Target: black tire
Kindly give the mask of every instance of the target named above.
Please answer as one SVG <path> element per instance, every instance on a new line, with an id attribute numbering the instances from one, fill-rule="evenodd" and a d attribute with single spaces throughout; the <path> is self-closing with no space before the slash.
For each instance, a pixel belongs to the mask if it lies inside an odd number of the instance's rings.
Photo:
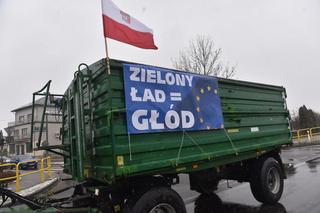
<path id="1" fill-rule="evenodd" d="M 207 180 L 209 181 L 204 181 L 200 183 L 199 184 L 199 188 L 195 189 L 199 194 L 208 194 L 208 195 L 212 193 L 218 189 L 219 181 L 220 180 Z"/>
<path id="2" fill-rule="evenodd" d="M 153 209 L 157 208 L 162 209 L 160 208 L 165 208 L 167 211 L 164 212 L 182 213 L 186 213 L 186 211 L 184 203 L 180 196 L 179 197 L 178 193 L 171 189 L 167 187 L 156 187 L 158 188 L 153 188 L 143 194 L 138 199 L 137 198 L 135 203 L 129 201 L 127 202 L 125 207 L 124 212 L 137 213 L 148 213 L 157 212 Z"/>
<path id="3" fill-rule="evenodd" d="M 277 203 L 280 199 L 282 195 L 284 186 L 283 176 L 281 168 L 279 164 L 275 159 L 270 157 L 266 159 L 266 160 L 262 162 L 258 162 L 253 168 L 253 174 L 251 178 L 250 185 L 252 193 L 256 200 L 263 203 L 268 204 L 273 204 Z"/>
<path id="4" fill-rule="evenodd" d="M 223 203 L 222 201 L 216 194 L 212 193 L 210 194 L 201 194 L 196 200 L 194 204 L 194 213 L 222 213 L 226 211 L 223 208 Z"/>
<path id="5" fill-rule="evenodd" d="M 209 194 L 209 195 L 218 189 L 219 181 L 219 179 L 216 171 L 212 169 L 210 170 L 206 170 L 193 173 L 189 174 L 189 178 L 190 186 L 191 190 L 194 190 L 201 194 Z"/>
<path id="6" fill-rule="evenodd" d="M 287 213 L 286 209 L 282 204 L 278 203 L 277 203 L 273 205 L 267 205 L 263 204 L 260 208 L 258 212 L 259 213 L 272 213 L 270 212 L 275 213 Z"/>

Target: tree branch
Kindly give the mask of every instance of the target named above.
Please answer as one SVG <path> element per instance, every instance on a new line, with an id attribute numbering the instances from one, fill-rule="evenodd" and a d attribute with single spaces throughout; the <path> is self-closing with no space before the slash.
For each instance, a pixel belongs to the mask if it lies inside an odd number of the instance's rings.
<path id="1" fill-rule="evenodd" d="M 236 73 L 236 65 L 231 66 L 223 64 L 220 59 L 222 55 L 222 48 L 216 48 L 212 39 L 208 36 L 198 35 L 195 39 L 190 41 L 189 48 L 179 52 L 179 56 L 176 59 L 172 60 L 173 65 L 176 69 L 191 72 L 207 75 L 211 75 L 219 77 L 232 78 Z"/>

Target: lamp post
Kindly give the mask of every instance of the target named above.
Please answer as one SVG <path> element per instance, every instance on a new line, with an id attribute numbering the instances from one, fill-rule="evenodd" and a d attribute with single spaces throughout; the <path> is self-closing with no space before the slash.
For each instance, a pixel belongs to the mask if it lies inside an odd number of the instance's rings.
<path id="1" fill-rule="evenodd" d="M 4 140 L 5 142 L 4 137 L 1 129 L 0 131 L 0 163 L 4 162 L 3 161 L 3 152 Z"/>

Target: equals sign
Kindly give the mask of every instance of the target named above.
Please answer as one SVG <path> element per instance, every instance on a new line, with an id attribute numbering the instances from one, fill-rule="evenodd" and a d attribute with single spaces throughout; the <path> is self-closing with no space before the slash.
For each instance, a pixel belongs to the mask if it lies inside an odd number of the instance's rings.
<path id="1" fill-rule="evenodd" d="M 170 95 L 171 101 L 181 101 L 182 100 L 181 95 L 181 93 L 179 93 L 171 92 Z"/>

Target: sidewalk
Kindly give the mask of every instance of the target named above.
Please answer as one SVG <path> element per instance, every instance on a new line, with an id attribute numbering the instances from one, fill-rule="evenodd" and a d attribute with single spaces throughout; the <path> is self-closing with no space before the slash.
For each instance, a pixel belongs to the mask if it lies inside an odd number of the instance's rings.
<path id="1" fill-rule="evenodd" d="M 55 187 L 56 188 L 62 174 L 62 164 L 60 163 L 54 163 L 53 165 L 52 163 L 52 168 L 51 177 L 48 176 L 48 172 L 46 171 L 44 172 L 45 178 L 45 180 L 42 184 L 41 181 L 40 176 L 40 172 L 39 172 L 32 174 L 27 175 L 20 178 L 20 192 L 16 193 L 24 197 L 28 197 L 36 195 L 43 193 L 46 193 L 50 188 Z M 14 192 L 16 191 L 16 182 L 15 180 L 11 182 L 8 185 L 7 189 L 8 189 Z M 22 174 L 30 172 L 34 172 L 37 170 L 20 170 L 20 174 Z M 9 199 L 6 203 L 6 204 L 10 204 L 11 200 Z M 2 198 L 0 195 L 0 203 L 2 202 Z M 14 172 L 16 171 L 14 170 L 10 170 Z"/>
<path id="2" fill-rule="evenodd" d="M 41 185 L 41 174 L 35 170 L 20 170 L 20 175 L 32 172 L 36 172 L 37 173 L 31 174 L 29 174 L 25 176 L 20 177 L 20 191 L 22 191 L 28 189 L 32 187 L 36 187 L 37 185 Z M 47 182 L 53 180 L 58 180 L 60 175 L 61 172 L 62 174 L 62 167 L 61 163 L 57 163 L 59 164 L 53 164 L 52 167 L 51 172 L 51 176 L 50 178 L 47 171 L 44 172 L 44 182 Z M 16 192 L 16 178 L 8 183 L 8 185 L 6 188 L 14 192 Z M 7 170 L 10 171 L 15 175 L 16 170 L 12 169 L 14 170 Z"/>
<path id="3" fill-rule="evenodd" d="M 17 193 L 18 194 L 24 197 L 27 197 L 36 194 L 53 185 L 58 182 L 59 179 L 57 178 L 53 178 L 53 179 L 45 181 L 44 183 L 38 184 L 36 185 L 23 190 Z M 3 203 L 3 205 L 7 205 L 11 203 L 12 202 L 10 198 Z M 0 203 L 2 203 L 2 199 L 0 196 Z"/>
<path id="4" fill-rule="evenodd" d="M 22 177 L 20 177 L 20 191 L 16 193 L 18 194 L 25 197 L 26 197 L 39 193 L 42 191 L 47 189 L 52 186 L 59 181 L 59 172 L 53 171 L 51 177 L 48 176 L 48 172 L 44 172 L 45 174 L 45 180 L 42 184 L 40 178 L 40 173 L 36 173 L 27 175 Z M 16 192 L 16 180 L 9 182 L 7 189 L 12 190 L 10 191 Z M 28 172 L 32 172 L 32 170 L 21 170 L 19 174 L 23 174 Z M 8 200 L 5 204 L 9 204 L 12 200 Z M 2 198 L 0 196 L 0 203 L 2 202 Z M 11 170 L 14 171 L 15 173 L 15 170 Z"/>
<path id="5" fill-rule="evenodd" d="M 294 139 L 293 142 L 293 146 L 302 146 L 315 145 L 320 144 L 320 136 L 318 135 L 310 137 L 303 137 L 298 140 L 299 139 Z"/>
<path id="6" fill-rule="evenodd" d="M 20 189 L 21 191 L 37 185 L 42 183 L 41 182 L 40 177 L 40 173 L 34 173 L 36 174 L 32 174 L 24 176 L 20 178 Z M 58 173 L 52 171 L 52 177 L 49 177 L 47 172 L 43 172 L 45 173 L 45 182 L 59 177 Z M 16 190 L 16 181 L 14 180 L 8 184 L 8 189 L 15 192 Z M 30 170 L 21 170 L 21 173 L 19 174 L 23 174 L 29 172 L 30 172 Z"/>

